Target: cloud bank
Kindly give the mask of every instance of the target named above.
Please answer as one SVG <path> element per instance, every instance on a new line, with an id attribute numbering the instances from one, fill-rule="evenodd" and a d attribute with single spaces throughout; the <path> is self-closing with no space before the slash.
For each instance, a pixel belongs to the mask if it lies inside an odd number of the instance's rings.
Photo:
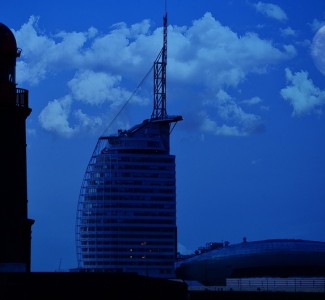
<path id="1" fill-rule="evenodd" d="M 61 96 L 50 99 L 44 104 L 39 116 L 39 123 L 42 128 L 63 137 L 70 138 L 79 133 L 93 131 L 107 122 L 107 116 L 128 101 L 138 83 L 151 67 L 162 45 L 162 27 L 152 29 L 149 19 L 129 26 L 124 23 L 114 24 L 108 32 L 99 32 L 94 26 L 83 32 L 61 32 L 54 34 L 47 34 L 37 29 L 40 18 L 32 16 L 15 34 L 19 48 L 23 48 L 23 54 L 17 63 L 17 78 L 19 83 L 29 84 L 32 88 L 39 86 L 48 79 L 68 76 Z M 194 20 L 191 27 L 168 25 L 168 86 L 182 92 L 191 91 L 193 97 L 186 102 L 177 104 L 186 114 L 186 123 L 195 128 L 198 132 L 222 135 L 246 136 L 263 130 L 263 119 L 249 110 L 252 105 L 237 100 L 231 95 L 230 90 L 239 87 L 250 74 L 266 74 L 272 66 L 290 59 L 296 55 L 296 50 L 292 45 L 276 46 L 271 41 L 260 38 L 256 33 L 250 32 L 240 36 L 217 20 L 208 12 L 199 19 Z M 280 20 L 285 20 L 285 14 L 277 7 L 259 2 L 255 7 L 260 11 Z M 131 100 L 137 106 L 151 104 L 151 86 L 144 93 L 138 94 Z M 179 95 L 168 94 L 168 101 L 174 102 L 186 100 L 188 95 Z M 251 95 L 256 104 L 262 102 L 258 95 Z"/>

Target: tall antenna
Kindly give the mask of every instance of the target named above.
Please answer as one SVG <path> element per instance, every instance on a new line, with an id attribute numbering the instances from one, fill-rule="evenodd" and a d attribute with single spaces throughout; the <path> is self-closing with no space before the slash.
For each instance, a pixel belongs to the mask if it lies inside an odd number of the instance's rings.
<path id="1" fill-rule="evenodd" d="M 163 19 L 163 46 L 159 54 L 154 63 L 154 105 L 152 114 L 150 119 L 163 119 L 167 118 L 166 103 L 166 77 L 167 55 L 167 11 Z"/>

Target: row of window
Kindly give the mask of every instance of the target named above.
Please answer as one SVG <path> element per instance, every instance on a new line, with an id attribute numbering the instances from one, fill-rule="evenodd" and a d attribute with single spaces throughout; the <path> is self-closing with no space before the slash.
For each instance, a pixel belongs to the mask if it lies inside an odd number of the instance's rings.
<path id="1" fill-rule="evenodd" d="M 110 266 L 108 265 L 115 266 L 114 272 L 115 271 L 117 270 L 120 271 L 122 270 L 116 266 L 126 266 L 130 265 L 130 261 L 118 262 L 118 263 L 115 261 L 105 261 L 99 260 L 97 261 L 85 261 L 83 264 L 86 266 Z M 152 262 L 145 260 L 146 261 L 140 260 L 139 261 L 135 261 L 131 264 L 133 265 L 146 266 L 165 266 L 174 270 L 174 265 L 169 262 L 162 262 L 164 261 L 156 262 Z M 109 270 L 104 270 L 107 271 Z"/>
<path id="2" fill-rule="evenodd" d="M 140 186 L 138 185 L 150 187 L 151 186 L 160 186 L 164 187 L 175 186 L 175 181 L 167 180 L 155 180 L 157 181 L 149 180 L 133 180 L 118 178 L 112 180 L 96 179 L 91 179 L 85 180 L 85 182 L 84 183 L 90 186 L 104 185 L 108 186 L 113 185 L 117 185 Z"/>
<path id="3" fill-rule="evenodd" d="M 148 255 L 149 252 L 151 254 L 150 255 L 154 253 L 175 253 L 175 250 L 172 248 L 156 248 L 146 247 L 142 246 L 141 248 L 137 248 L 135 247 L 131 248 L 129 247 L 125 248 L 121 247 L 107 247 L 103 248 L 99 247 L 82 247 L 80 248 L 83 253 L 88 252 L 103 252 L 110 253 L 108 252 L 114 253 L 118 253 L 118 257 L 123 257 L 124 253 L 126 253 L 126 255 L 134 255 L 134 256 L 145 253 Z"/>
<path id="4" fill-rule="evenodd" d="M 123 264 L 123 261 L 128 262 L 130 258 L 133 259 L 141 258 L 154 259 L 158 259 L 165 262 L 166 265 L 166 261 L 170 264 L 171 259 L 173 262 L 175 258 L 173 255 L 142 255 L 138 256 L 136 255 L 133 257 L 128 254 L 123 255 L 117 254 L 83 254 L 82 257 L 87 260 L 92 259 L 99 259 L 97 260 L 105 259 L 109 259 L 112 261 L 108 261 L 109 263 L 114 264 L 114 260 L 113 262 L 112 260 L 116 259 L 119 260 L 119 264 Z"/>
<path id="5" fill-rule="evenodd" d="M 129 211 L 121 210 L 121 212 L 117 211 L 111 211 L 103 212 L 101 215 L 97 214 L 93 216 L 91 214 L 87 214 L 83 213 L 82 217 L 80 218 L 81 224 L 90 224 L 109 223 L 126 222 L 125 220 L 118 218 L 109 218 L 113 216 L 125 217 L 127 216 L 135 218 L 129 220 L 132 224 L 131 220 L 134 220 L 135 222 L 139 222 L 139 217 L 144 217 L 147 219 L 143 219 L 144 223 L 148 223 L 148 218 L 154 217 L 155 219 L 159 218 L 159 220 L 165 219 L 169 219 L 174 218 L 174 212 L 150 212 L 152 211 L 146 212 L 141 211 L 139 212 L 133 211 Z"/>
<path id="6" fill-rule="evenodd" d="M 141 164 L 96 164 L 98 163 L 91 165 L 88 166 L 88 171 L 109 170 L 116 170 L 114 169 L 121 170 L 141 170 L 160 171 L 175 171 L 175 165 L 173 164 L 166 164 L 162 165 L 148 164 L 149 165 Z"/>
<path id="7" fill-rule="evenodd" d="M 164 189 L 160 188 L 153 189 L 155 188 L 144 188 L 124 187 L 109 187 L 105 188 L 101 187 L 87 187 L 86 190 L 86 194 L 103 193 L 113 194 L 116 193 L 135 193 L 140 194 L 138 193 L 145 194 L 175 194 L 175 188 L 172 189 L 168 188 Z"/>
<path id="8" fill-rule="evenodd" d="M 118 240 L 95 240 L 81 241 L 81 245 L 83 246 L 92 245 L 92 246 L 97 245 L 128 245 L 129 248 L 131 245 L 136 246 L 140 245 L 157 246 L 170 246 L 171 242 L 169 241 L 165 242 L 160 240 L 156 237 L 156 241 L 151 239 L 139 242 L 139 239 L 131 241 L 132 240 L 125 240 L 121 239 L 117 241 Z"/>
<path id="9" fill-rule="evenodd" d="M 132 180 L 136 180 L 140 179 L 143 181 L 149 179 L 152 181 L 156 181 L 171 180 L 175 183 L 175 172 L 146 172 L 142 171 L 134 172 L 121 172 L 113 171 L 115 172 L 109 171 L 110 172 L 103 171 L 105 172 L 91 171 L 90 170 L 85 174 L 84 181 L 91 179 L 108 178 L 113 178 L 116 180 L 125 180 L 125 178 L 131 179 Z"/>
<path id="10" fill-rule="evenodd" d="M 148 224 L 153 225 L 153 224 L 162 226 L 165 225 L 170 225 L 174 226 L 175 224 L 175 220 L 173 219 L 162 220 L 162 219 L 157 220 L 153 219 L 145 219 L 147 220 L 141 219 L 111 219 L 107 219 L 104 223 L 110 224 L 112 226 L 83 226 L 84 223 L 88 224 L 87 220 L 82 219 L 82 226 L 80 226 L 80 231 L 82 232 L 95 231 L 109 231 L 113 229 L 114 227 L 119 229 L 120 230 L 126 228 L 124 224 L 144 225 Z"/>
<path id="11" fill-rule="evenodd" d="M 175 234 L 169 228 L 166 233 L 156 233 L 152 234 L 141 232 L 130 233 L 126 232 L 116 234 L 115 232 L 119 231 L 119 228 L 112 228 L 110 233 L 109 234 L 97 233 L 82 233 L 80 236 L 80 240 L 84 240 L 88 241 L 93 240 L 104 240 L 117 239 L 122 240 L 123 238 L 130 239 L 134 239 L 139 238 L 141 239 L 145 237 L 148 240 L 153 240 L 157 239 L 161 240 L 165 240 L 169 241 L 174 239 L 175 238 Z"/>
<path id="12" fill-rule="evenodd" d="M 147 202 L 148 200 L 144 202 L 138 202 L 135 200 L 143 200 L 142 197 L 132 197 L 132 200 L 128 197 L 122 197 L 115 201 L 108 196 L 102 197 L 104 196 L 89 196 L 85 197 L 86 202 L 83 205 L 83 211 L 88 214 L 90 209 L 94 208 L 98 209 L 101 208 L 105 211 L 110 210 L 115 208 L 127 210 L 128 209 L 132 209 L 133 212 L 140 209 L 145 210 L 150 210 L 154 212 L 158 211 L 174 209 L 176 204 L 165 203 L 166 199 L 161 199 L 163 203 L 157 203 L 155 198 L 155 202 Z M 97 201 L 100 200 L 99 203 L 94 203 L 94 201 Z M 171 201 L 168 197 L 166 201 Z M 103 200 L 107 203 L 102 203 Z M 110 201 L 108 204 L 106 200 Z M 89 199 L 91 202 L 93 203 L 89 203 Z"/>
<path id="13" fill-rule="evenodd" d="M 127 156 L 123 156 L 119 154 L 115 155 L 102 155 L 96 156 L 93 162 L 94 163 L 106 163 L 121 162 L 131 162 L 148 163 L 153 164 L 151 163 L 172 164 L 176 161 L 174 156 L 167 155 L 169 156 L 162 155 L 164 156 L 159 155 L 149 156 L 147 155 L 143 156 L 128 154 Z"/>
<path id="14" fill-rule="evenodd" d="M 129 207 L 130 208 L 135 207 L 131 205 L 143 205 L 147 207 L 152 204 L 152 207 L 164 205 L 166 208 L 172 205 L 165 202 L 175 202 L 175 198 L 173 194 L 173 196 L 169 196 L 163 195 L 165 196 L 155 195 L 128 195 L 118 194 L 118 195 L 100 194 L 102 195 L 94 194 L 89 195 L 82 192 L 81 196 L 84 200 L 84 204 L 91 205 L 88 207 L 94 207 L 94 205 L 99 205 L 104 208 L 106 203 L 97 204 L 93 203 L 89 203 L 89 201 L 93 202 L 99 200 L 100 202 L 105 201 L 107 204 L 107 208 L 111 207 L 115 203 L 120 204 L 119 207 L 122 207 L 122 205 L 126 205 L 125 208 Z M 86 205 L 84 208 L 86 209 Z M 106 202 L 109 201 L 109 203 Z"/>
<path id="15" fill-rule="evenodd" d="M 97 228 L 97 230 L 102 229 L 100 230 L 118 231 L 121 233 L 125 232 L 140 233 L 144 234 L 153 232 L 158 233 L 172 232 L 177 228 L 173 226 L 163 226 L 165 227 L 159 226 L 155 226 L 157 227 L 151 226 L 135 226 L 131 225 L 133 226 L 121 226 L 99 227 L 92 227 L 93 230 L 90 231 L 95 231 L 95 228 Z M 81 228 L 91 228 L 89 227 L 85 227 L 81 226 Z"/>

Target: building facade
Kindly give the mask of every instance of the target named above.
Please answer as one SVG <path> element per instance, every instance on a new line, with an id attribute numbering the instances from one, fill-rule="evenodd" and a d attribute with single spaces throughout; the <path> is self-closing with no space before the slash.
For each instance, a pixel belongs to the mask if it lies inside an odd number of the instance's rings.
<path id="1" fill-rule="evenodd" d="M 166 75 L 167 53 L 167 16 L 164 16 L 164 41 L 162 49 L 154 63 L 154 108 L 151 118 L 127 130 L 119 130 L 116 135 L 100 136 L 89 163 L 82 184 L 78 204 L 76 228 L 76 236 L 78 267 L 79 271 L 106 272 L 132 272 L 146 276 L 166 278 L 174 278 L 177 249 L 176 203 L 176 181 L 175 156 L 170 153 L 170 136 L 172 125 L 181 120 L 182 116 L 168 116 L 166 110 Z"/>

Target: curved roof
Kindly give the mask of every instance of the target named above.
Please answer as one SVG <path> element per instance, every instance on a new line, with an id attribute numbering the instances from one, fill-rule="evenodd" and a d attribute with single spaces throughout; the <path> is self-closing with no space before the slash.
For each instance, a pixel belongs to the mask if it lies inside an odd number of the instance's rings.
<path id="1" fill-rule="evenodd" d="M 292 277 L 297 276 L 301 277 L 320 276 L 325 276 L 325 242 L 291 239 L 273 239 L 250 242 L 244 242 L 237 244 L 224 246 L 220 248 L 209 250 L 206 252 L 186 259 L 180 260 L 176 263 L 176 269 L 177 277 L 186 280 L 193 280 L 198 281 L 206 285 L 224 285 L 226 278 L 265 277 Z"/>
<path id="2" fill-rule="evenodd" d="M 249 242 L 244 242 L 236 244 L 225 246 L 224 247 L 208 251 L 202 254 L 194 256 L 186 260 L 187 262 L 192 261 L 199 261 L 222 258 L 232 256 L 243 255 L 247 255 L 272 253 L 276 254 L 278 252 L 284 253 L 285 252 L 289 253 L 306 252 L 320 252 L 325 254 L 325 242 L 304 240 L 296 239 L 268 239 L 270 240 L 265 240 Z"/>
<path id="3" fill-rule="evenodd" d="M 0 23 L 0 53 L 11 53 L 16 54 L 17 50 L 17 47 L 16 40 L 13 33 L 12 32 L 7 26 L 2 23 Z"/>

